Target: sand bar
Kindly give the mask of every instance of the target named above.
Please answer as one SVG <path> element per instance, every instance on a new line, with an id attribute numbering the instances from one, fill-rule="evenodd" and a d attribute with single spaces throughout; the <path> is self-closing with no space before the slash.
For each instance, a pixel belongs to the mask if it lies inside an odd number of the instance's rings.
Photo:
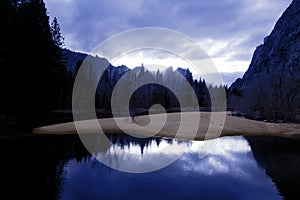
<path id="1" fill-rule="evenodd" d="M 137 134 L 147 136 L 154 136 L 185 139 L 193 139 L 198 140 L 211 139 L 223 136 L 248 135 L 258 135 L 275 136 L 291 138 L 300 138 L 300 124 L 286 123 L 271 123 L 246 119 L 238 117 L 231 116 L 226 113 L 218 112 L 220 113 L 200 112 L 186 112 L 182 113 L 174 113 L 151 115 L 151 120 L 149 116 L 141 116 L 135 117 L 134 124 L 131 118 L 127 117 L 115 118 L 110 118 L 94 120 L 86 120 L 77 122 L 78 125 L 83 133 L 99 133 L 98 125 L 94 125 L 99 123 L 104 133 L 124 133 L 122 132 Z M 34 134 L 49 134 L 56 135 L 77 134 L 77 130 L 73 121 L 68 123 L 64 123 L 36 128 L 33 131 Z M 213 124 L 214 121 L 211 116 L 213 113 L 216 118 L 216 116 L 221 118 L 225 116 L 224 124 Z M 185 130 L 189 130 L 189 127 L 194 127 L 198 124 L 199 125 L 196 131 L 186 131 L 184 133 L 178 132 L 180 122 L 184 129 Z M 221 126 L 217 129 L 212 128 L 208 130 L 208 126 Z M 123 131 L 116 123 L 116 121 L 123 126 Z M 200 113 L 200 122 L 197 120 Z M 222 128 L 220 133 L 218 131 L 220 127 Z"/>

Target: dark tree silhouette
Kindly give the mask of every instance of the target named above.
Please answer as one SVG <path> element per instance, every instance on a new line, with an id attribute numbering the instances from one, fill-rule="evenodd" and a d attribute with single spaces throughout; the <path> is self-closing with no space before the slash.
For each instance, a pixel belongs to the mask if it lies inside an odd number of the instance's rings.
<path id="1" fill-rule="evenodd" d="M 63 57 L 62 53 L 53 40 L 49 23 L 49 19 L 43 0 L 27 0 L 11 1 L 5 0 L 1 2 L 1 10 L 6 9 L 6 13 L 1 11 L 1 15 L 5 15 L 1 20 L 1 27 L 5 27 L 1 32 L 8 34 L 7 38 L 1 37 L 1 44 L 5 43 L 3 47 L 3 66 L 1 63 L 1 69 L 5 78 L 2 80 L 7 94 L 3 96 L 6 109 L 3 111 L 6 119 L 14 119 L 14 124 L 24 125 L 30 127 L 41 125 L 46 123 L 49 114 L 54 108 L 58 106 L 62 96 L 62 91 L 66 75 L 66 69 L 63 61 Z"/>
<path id="2" fill-rule="evenodd" d="M 51 24 L 51 29 L 52 39 L 57 47 L 62 48 L 66 47 L 65 46 L 64 42 L 64 38 L 61 34 L 61 30 L 57 19 L 58 18 L 54 17 L 53 22 Z"/>
<path id="3" fill-rule="evenodd" d="M 30 128 L 50 123 L 49 118 L 52 119 L 53 111 L 65 109 L 71 109 L 72 89 L 77 71 L 83 62 L 78 60 L 73 63 L 73 70 L 67 71 L 66 60 L 70 63 L 70 59 L 65 58 L 70 55 L 70 51 L 64 49 L 64 41 L 57 18 L 54 18 L 50 26 L 44 2 L 40 0 L 1 0 L 0 7 L 0 32 L 2 37 L 0 39 L 0 86 L 1 90 L 4 94 L 0 100 L 1 113 L 0 114 L 2 125 L 8 124 L 26 126 Z M 165 83 L 177 85 L 177 90 L 180 91 L 182 82 L 184 78 L 190 83 L 198 98 L 198 102 L 203 106 L 209 106 L 209 97 L 207 88 L 204 81 L 194 82 L 191 71 L 179 68 L 175 72 L 171 67 L 163 72 L 152 73 L 145 69 L 142 64 L 139 73 L 133 74 L 127 81 L 129 83 L 124 85 L 124 92 L 129 91 L 138 81 L 147 80 L 158 84 L 150 84 L 139 90 L 130 102 L 129 106 L 133 109 L 134 115 L 138 115 L 137 110 L 143 112 L 152 105 L 158 103 L 169 109 L 180 106 L 174 94 L 166 88 L 159 86 L 160 84 L 164 85 Z M 98 84 L 97 91 L 95 98 L 96 102 L 96 109 L 103 110 L 109 114 L 111 111 L 111 98 L 113 89 L 118 81 L 129 70 L 126 66 L 114 67 L 107 62 L 104 62 L 101 58 L 89 56 L 92 60 L 87 73 L 87 79 L 89 79 L 91 84 L 95 84 L 96 78 L 95 74 L 101 71 L 103 74 Z M 183 91 L 188 100 L 192 91 Z M 102 63 L 110 65 L 105 70 L 101 68 Z M 177 72 L 181 73 L 182 77 L 178 76 Z M 83 60 L 84 54 L 79 57 Z M 89 90 L 84 90 L 85 93 Z"/>

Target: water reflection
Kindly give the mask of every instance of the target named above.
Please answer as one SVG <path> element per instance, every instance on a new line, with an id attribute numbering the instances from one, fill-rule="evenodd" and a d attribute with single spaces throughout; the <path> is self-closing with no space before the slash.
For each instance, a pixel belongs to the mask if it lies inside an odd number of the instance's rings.
<path id="1" fill-rule="evenodd" d="M 99 162 L 85 149 L 78 137 L 79 136 L 42 136 L 11 139 L 0 139 L 0 155 L 1 159 L 0 172 L 0 199 L 11 199 L 96 199 L 177 199 L 281 199 L 280 193 L 288 199 L 300 199 L 299 191 L 300 179 L 300 141 L 280 138 L 266 137 L 227 137 L 218 140 L 217 145 L 210 154 L 203 158 L 203 154 L 207 153 L 207 149 L 203 148 L 203 142 L 190 142 L 152 138 L 148 139 L 141 139 L 131 138 L 124 135 L 108 135 L 114 144 L 106 150 L 92 153 L 96 156 L 106 157 L 113 162 L 133 168 L 137 165 L 155 165 L 153 158 L 163 159 L 176 154 L 176 149 L 187 148 L 186 152 L 175 162 L 163 169 L 154 172 L 139 174 L 126 173 L 114 170 Z M 175 151 L 157 153 L 166 146 L 171 146 Z M 131 152 L 130 157 L 127 152 Z"/>
<path id="2" fill-rule="evenodd" d="M 231 199 L 282 199 L 273 182 L 257 164 L 253 157 L 249 143 L 242 137 L 230 137 L 218 139 L 218 142 L 214 149 L 208 155 L 203 158 L 203 146 L 205 142 L 201 141 L 181 141 L 150 138 L 146 143 L 146 139 L 135 139 L 125 136 L 118 137 L 114 135 L 114 144 L 105 152 L 100 152 L 94 155 L 98 157 L 109 159 L 112 165 L 122 165 L 133 170 L 138 166 L 148 167 L 158 164 L 152 161 L 163 160 L 170 156 L 178 156 L 179 149 L 186 149 L 186 152 L 175 162 L 163 169 L 153 172 L 141 174 L 134 174 L 126 173 L 114 170 L 102 164 L 92 157 L 83 161 L 78 162 L 74 159 L 69 160 L 64 166 L 62 176 L 64 180 L 62 190 L 60 194 L 60 199 L 85 199 L 86 196 L 92 199 L 119 199 L 125 197 L 132 199 L 163 199 L 167 198 L 184 199 L 218 199 L 222 198 Z M 161 153 L 160 149 L 168 145 L 172 147 L 170 151 Z"/>
<path id="3" fill-rule="evenodd" d="M 275 183 L 281 194 L 287 199 L 300 199 L 299 187 L 300 183 L 300 175 L 299 171 L 300 167 L 300 140 L 294 139 L 281 138 L 269 137 L 247 137 L 247 140 L 249 143 L 253 152 L 255 159 L 262 168 L 265 169 L 267 175 L 271 177 Z"/>

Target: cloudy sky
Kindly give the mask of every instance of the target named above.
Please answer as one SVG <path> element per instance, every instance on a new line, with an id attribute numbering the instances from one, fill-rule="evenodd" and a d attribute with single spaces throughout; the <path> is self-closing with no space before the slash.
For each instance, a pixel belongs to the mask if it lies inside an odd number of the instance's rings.
<path id="1" fill-rule="evenodd" d="M 55 15 L 58 19 L 65 39 L 66 46 L 72 50 L 86 52 L 90 52 L 100 43 L 104 40 L 120 32 L 135 28 L 148 27 L 160 27 L 167 28 L 178 31 L 196 40 L 201 47 L 207 52 L 220 72 L 233 73 L 233 76 L 240 76 L 248 67 L 255 47 L 259 45 L 263 42 L 264 37 L 270 33 L 275 23 L 292 0 L 219 0 L 217 1 L 205 0 L 130 0 L 126 1 L 116 0 L 45 0 L 48 11 L 52 19 Z M 182 64 L 175 59 L 163 57 L 157 53 L 150 53 L 151 57 L 147 57 L 145 53 L 139 52 L 139 59 L 135 58 L 136 54 L 126 56 L 113 64 L 125 64 L 131 67 L 138 66 L 142 62 L 146 64 L 152 60 L 161 60 L 161 64 L 171 65 L 177 67 Z"/>

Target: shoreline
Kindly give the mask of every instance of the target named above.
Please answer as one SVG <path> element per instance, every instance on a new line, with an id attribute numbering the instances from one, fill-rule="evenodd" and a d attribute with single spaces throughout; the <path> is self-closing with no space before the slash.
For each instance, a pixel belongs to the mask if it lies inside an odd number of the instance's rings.
<path id="1" fill-rule="evenodd" d="M 230 136 L 270 136 L 290 138 L 300 139 L 300 124 L 286 123 L 272 123 L 247 119 L 228 115 L 228 113 L 220 112 L 213 113 L 209 112 L 185 112 L 181 113 L 172 113 L 151 115 L 151 120 L 148 115 L 135 117 L 134 124 L 129 117 L 109 118 L 97 119 L 104 133 L 114 133 L 116 134 L 125 132 L 139 135 L 149 137 L 153 136 L 179 139 L 198 140 L 214 139 L 219 137 Z M 59 135 L 78 134 L 74 122 L 69 122 L 67 123 L 57 124 L 33 129 L 33 135 Z M 226 115 L 221 135 L 219 133 L 207 132 L 212 114 L 218 117 L 219 114 L 221 116 Z M 99 129 L 95 125 L 95 120 L 86 120 L 77 122 L 84 134 L 99 133 Z M 199 125 L 196 136 L 192 132 L 180 133 L 176 134 L 180 123 L 181 117 L 180 119 L 181 114 L 185 116 L 186 121 L 182 121 L 183 126 L 186 128 L 193 126 L 197 123 L 199 123 Z M 162 119 L 167 119 L 162 129 L 159 129 L 155 124 L 161 125 Z M 125 131 L 121 130 L 116 123 L 116 121 L 125 127 Z M 195 120 L 196 116 L 200 114 L 200 122 Z M 148 127 L 150 120 L 153 121 L 154 126 Z M 137 125 L 141 126 L 146 128 L 137 127 Z"/>

